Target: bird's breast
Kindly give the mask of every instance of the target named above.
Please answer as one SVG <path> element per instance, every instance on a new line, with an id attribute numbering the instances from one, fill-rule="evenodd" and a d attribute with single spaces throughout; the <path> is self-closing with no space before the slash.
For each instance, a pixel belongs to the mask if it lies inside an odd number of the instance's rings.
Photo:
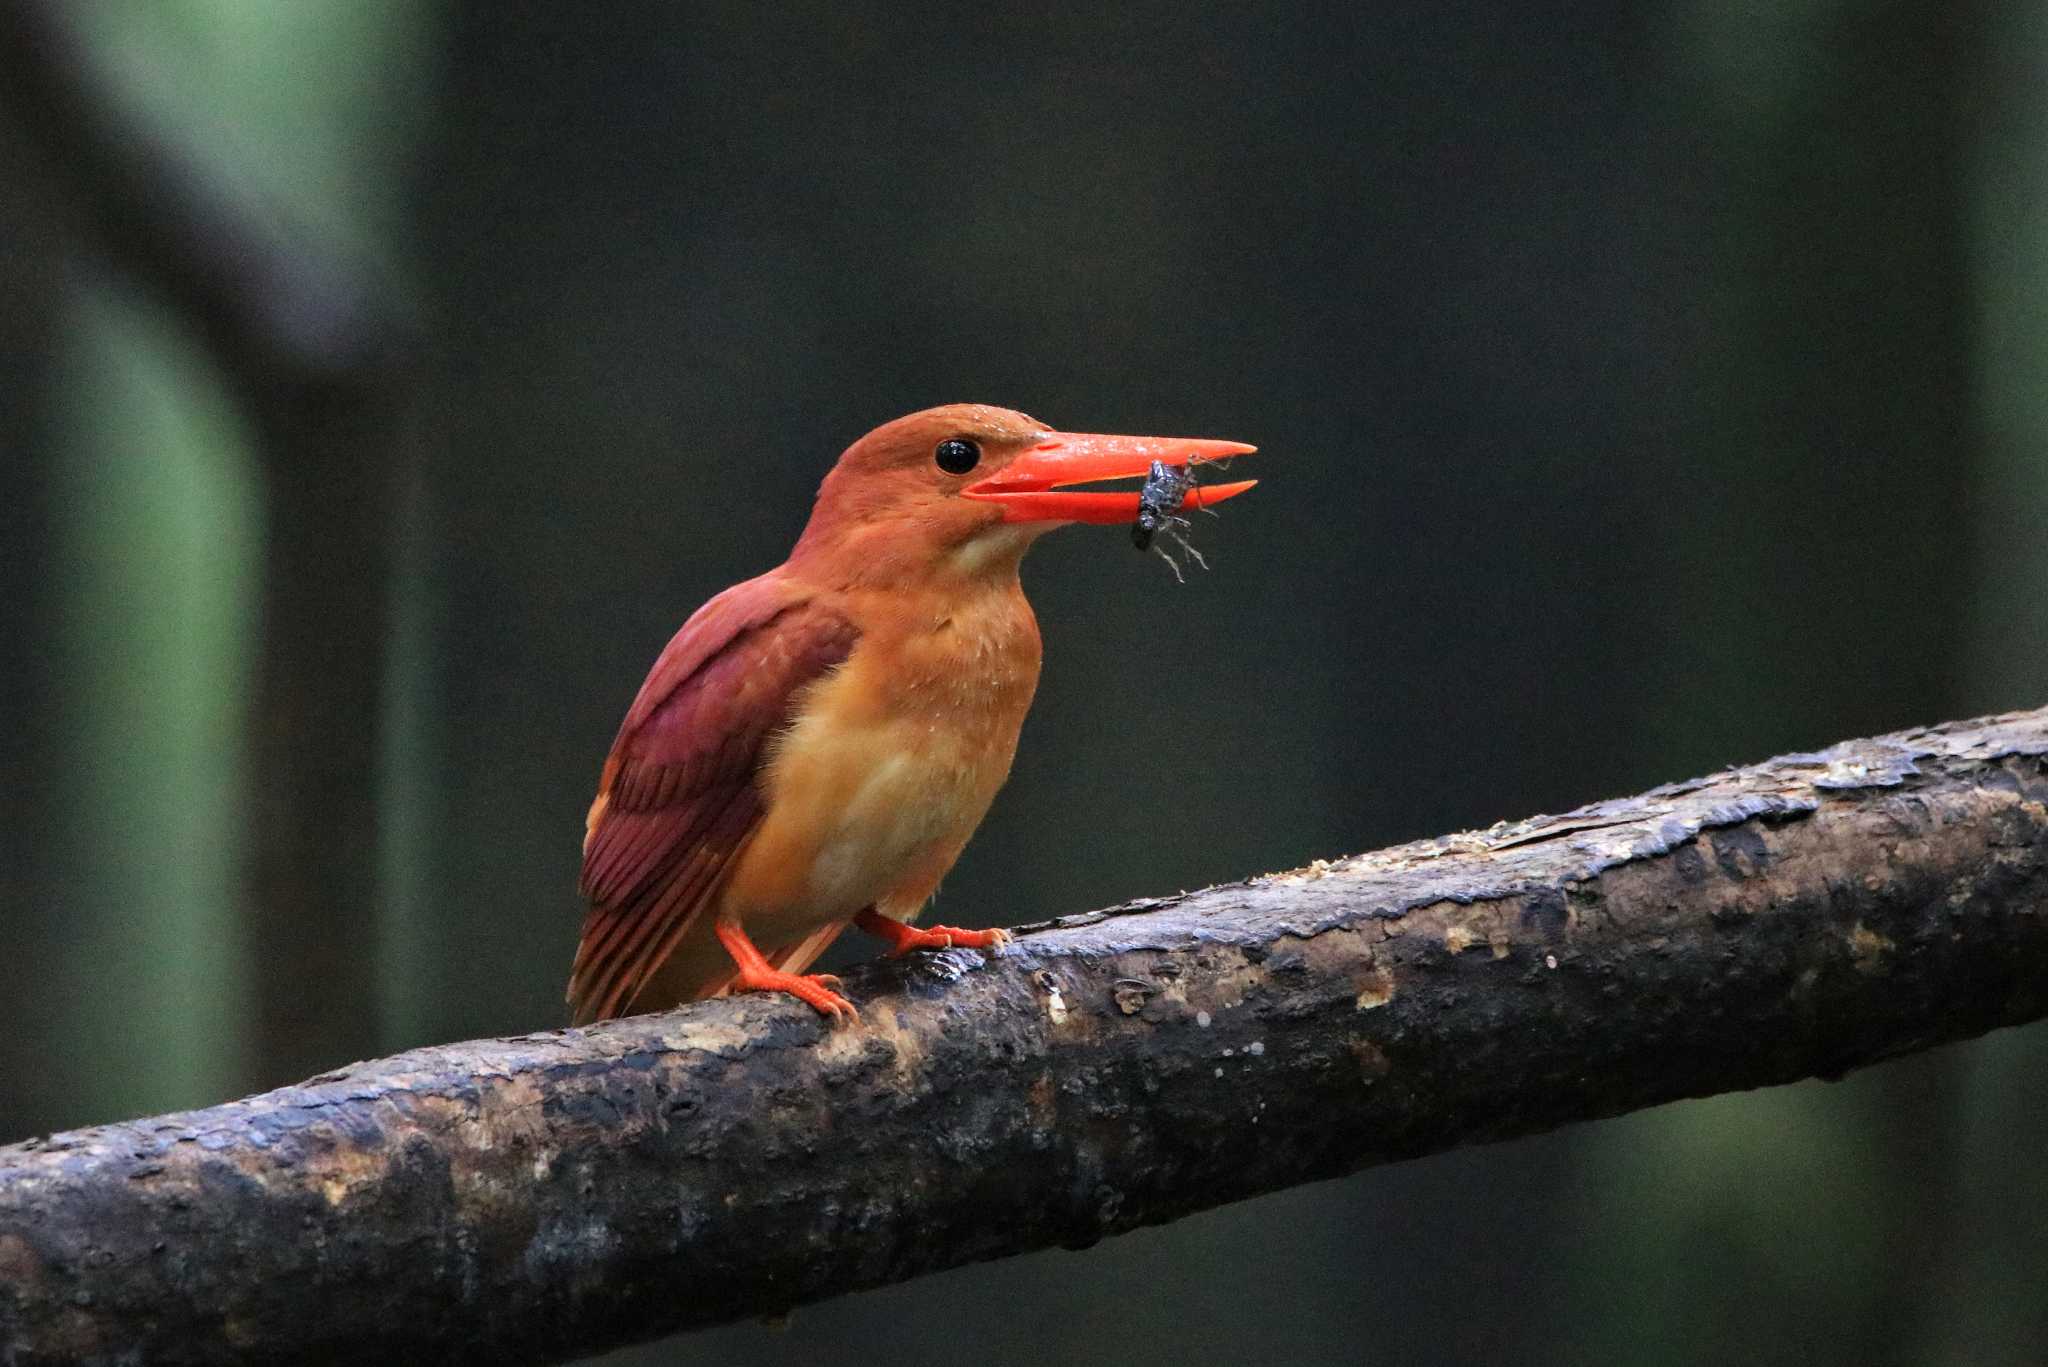
<path id="1" fill-rule="evenodd" d="M 1007 774 L 1039 674 L 1039 634 L 1020 593 L 969 601 L 867 631 L 844 665 L 810 691 L 789 731 L 778 742 L 764 777 L 768 800 L 762 826 L 733 881 L 753 911 L 819 921 L 844 917 L 880 899 L 915 869 L 941 858 L 940 873 L 975 829 Z"/>

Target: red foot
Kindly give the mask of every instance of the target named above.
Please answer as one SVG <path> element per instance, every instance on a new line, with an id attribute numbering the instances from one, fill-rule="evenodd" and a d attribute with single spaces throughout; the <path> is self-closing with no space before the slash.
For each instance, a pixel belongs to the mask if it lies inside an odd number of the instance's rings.
<path id="1" fill-rule="evenodd" d="M 918 928 L 882 915 L 870 908 L 856 914 L 854 925 L 863 931 L 888 942 L 889 957 L 898 957 L 916 949 L 940 949 L 956 947 L 986 950 L 1000 946 L 1012 938 L 1009 932 L 1001 929 L 971 930 L 943 925 Z"/>
<path id="2" fill-rule="evenodd" d="M 850 1001 L 831 989 L 840 985 L 840 978 L 830 974 L 795 974 L 773 969 L 736 923 L 720 923 L 716 928 L 717 935 L 737 964 L 739 971 L 733 990 L 784 992 L 794 996 L 835 1021 L 859 1021 L 859 1012 Z"/>

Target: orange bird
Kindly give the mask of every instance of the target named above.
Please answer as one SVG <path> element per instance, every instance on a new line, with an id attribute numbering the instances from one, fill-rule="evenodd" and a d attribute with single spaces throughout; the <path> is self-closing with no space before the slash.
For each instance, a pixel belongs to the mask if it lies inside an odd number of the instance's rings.
<path id="1" fill-rule="evenodd" d="M 910 926 L 955 861 L 1007 776 L 1040 670 L 1040 633 L 1017 576 L 1022 556 L 1041 533 L 1066 522 L 1131 523 L 1140 511 L 1137 491 L 1073 490 L 1072 484 L 1145 475 L 1155 460 L 1174 468 L 1254 450 L 1236 442 L 1061 433 L 1013 410 L 950 404 L 880 426 L 848 449 L 823 481 L 807 526 L 785 564 L 720 593 L 692 615 L 659 656 L 617 732 L 587 818 L 581 886 L 589 905 L 566 996 L 578 1023 L 657 1009 L 731 990 L 786 991 L 835 1018 L 856 1016 L 831 975 L 802 972 L 849 924 L 882 938 L 896 955 L 921 947 L 996 947 L 1005 931 Z M 1250 481 L 1191 488 L 1185 506 L 1205 508 L 1252 487 Z"/>

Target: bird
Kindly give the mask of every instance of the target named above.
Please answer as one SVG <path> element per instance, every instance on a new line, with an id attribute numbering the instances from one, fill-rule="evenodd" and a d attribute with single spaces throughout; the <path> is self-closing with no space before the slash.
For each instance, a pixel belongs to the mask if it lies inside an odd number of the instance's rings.
<path id="1" fill-rule="evenodd" d="M 690 616 L 661 652 L 618 727 L 586 818 L 580 891 L 587 906 L 566 996 L 577 1025 L 737 991 L 788 993 L 839 1024 L 859 1018 L 836 976 L 804 971 L 849 925 L 880 938 L 893 956 L 924 948 L 998 948 L 1006 931 L 912 925 L 977 828 L 1009 771 L 1041 670 L 1041 634 L 1018 577 L 1021 559 L 1040 535 L 1060 525 L 1132 523 L 1140 509 L 1137 491 L 1071 488 L 1253 452 L 1241 442 L 1060 432 L 1012 409 L 951 403 L 878 426 L 846 449 L 822 481 L 808 522 L 784 564 L 717 594 Z M 1245 481 L 1194 486 L 1187 506 L 1209 507 L 1252 487 Z"/>

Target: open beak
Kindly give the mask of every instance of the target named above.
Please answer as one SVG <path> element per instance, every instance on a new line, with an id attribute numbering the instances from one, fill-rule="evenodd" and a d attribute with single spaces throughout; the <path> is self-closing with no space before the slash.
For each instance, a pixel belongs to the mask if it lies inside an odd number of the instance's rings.
<path id="1" fill-rule="evenodd" d="M 1255 452 L 1253 445 L 1218 440 L 1046 432 L 1040 441 L 992 476 L 960 491 L 967 498 L 1002 504 L 1006 522 L 1075 522 L 1111 524 L 1135 522 L 1140 510 L 1139 491 L 1070 490 L 1067 486 L 1111 479 L 1147 476 L 1154 461 L 1173 467 L 1187 466 Z M 1191 486 L 1181 506 L 1188 509 L 1207 508 L 1252 488 L 1256 481 Z"/>

